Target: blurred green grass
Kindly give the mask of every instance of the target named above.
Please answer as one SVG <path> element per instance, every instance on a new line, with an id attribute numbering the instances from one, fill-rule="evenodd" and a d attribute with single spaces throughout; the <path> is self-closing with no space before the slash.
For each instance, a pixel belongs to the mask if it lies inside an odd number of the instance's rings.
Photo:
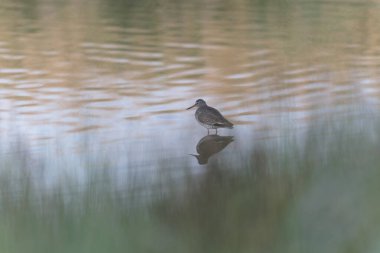
<path id="1" fill-rule="evenodd" d="M 67 179 L 49 190 L 40 188 L 33 180 L 33 170 L 22 170 L 27 162 L 14 163 L 1 161 L 9 166 L 0 176 L 0 252 L 93 252 L 293 252 L 379 252 L 380 205 L 378 200 L 380 173 L 380 123 L 356 122 L 337 123 L 326 121 L 309 128 L 303 135 L 295 132 L 270 145 L 253 145 L 251 149 L 238 155 L 239 163 L 231 164 L 229 156 L 212 160 L 201 174 L 191 174 L 189 165 L 179 165 L 177 170 L 183 170 L 185 176 L 178 181 L 169 175 L 174 171 L 165 171 L 165 163 L 160 163 L 160 175 L 155 184 L 147 184 L 137 190 L 127 186 L 121 190 L 116 185 L 105 164 L 104 172 L 92 175 L 87 184 L 83 186 Z"/>

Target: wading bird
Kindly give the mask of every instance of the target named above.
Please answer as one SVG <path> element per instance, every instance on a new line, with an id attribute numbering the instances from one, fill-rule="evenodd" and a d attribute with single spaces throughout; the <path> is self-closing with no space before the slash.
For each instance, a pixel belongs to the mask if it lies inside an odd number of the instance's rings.
<path id="1" fill-rule="evenodd" d="M 210 129 L 216 129 L 216 134 L 218 128 L 233 128 L 233 124 L 223 117 L 221 113 L 216 109 L 207 105 L 205 101 L 202 99 L 198 99 L 193 106 L 192 106 L 186 109 L 188 110 L 194 107 L 198 107 L 195 113 L 195 117 L 198 122 L 208 130 L 208 134 Z"/>

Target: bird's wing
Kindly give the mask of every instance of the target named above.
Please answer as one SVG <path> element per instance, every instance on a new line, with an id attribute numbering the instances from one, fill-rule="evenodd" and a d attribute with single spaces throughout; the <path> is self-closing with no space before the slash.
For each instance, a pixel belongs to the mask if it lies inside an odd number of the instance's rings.
<path id="1" fill-rule="evenodd" d="M 206 123 L 212 125 L 220 125 L 231 124 L 231 125 L 233 124 L 228 121 L 227 121 L 217 109 L 210 107 L 208 107 L 207 110 L 201 111 L 201 112 L 198 117 L 199 121 L 203 123 Z"/>

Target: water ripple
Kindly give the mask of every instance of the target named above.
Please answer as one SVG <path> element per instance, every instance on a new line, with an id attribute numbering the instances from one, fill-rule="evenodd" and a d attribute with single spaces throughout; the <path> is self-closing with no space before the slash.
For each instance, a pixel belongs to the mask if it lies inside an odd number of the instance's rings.
<path id="1" fill-rule="evenodd" d="M 193 120 L 192 113 L 184 110 L 198 98 L 203 98 L 234 120 L 237 125 L 257 125 L 284 112 L 304 118 L 312 117 L 318 107 L 366 102 L 379 103 L 380 57 L 380 47 L 375 36 L 379 23 L 374 11 L 356 12 L 350 4 L 332 4 L 328 1 L 316 4 L 319 8 L 303 1 L 298 7 L 289 2 L 283 9 L 271 3 L 265 4 L 244 0 L 230 3 L 227 8 L 218 0 L 204 6 L 192 3 L 180 8 L 176 4 L 152 11 L 136 8 L 131 11 L 94 3 L 86 10 L 73 8 L 78 4 L 71 3 L 60 10 L 61 15 L 52 15 L 55 5 L 42 7 L 28 17 L 22 10 L 25 3 L 6 0 L 1 5 L 11 9 L 2 12 L 0 31 L 0 109 L 4 131 L 10 131 L 17 128 L 36 137 L 40 133 L 42 139 L 66 134 L 77 135 L 110 129 L 110 139 L 115 139 L 115 135 L 138 136 L 140 131 L 149 136 L 151 128 L 157 129 L 159 133 L 188 126 L 188 120 Z M 365 29 L 358 29 L 358 22 L 362 18 Z M 364 11 L 367 5 L 357 4 Z"/>

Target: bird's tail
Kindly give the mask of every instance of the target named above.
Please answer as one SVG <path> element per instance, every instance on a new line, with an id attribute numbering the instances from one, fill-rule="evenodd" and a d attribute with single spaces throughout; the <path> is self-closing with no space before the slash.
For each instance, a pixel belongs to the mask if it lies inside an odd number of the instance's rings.
<path id="1" fill-rule="evenodd" d="M 230 129 L 234 128 L 233 127 L 233 124 L 231 122 L 227 122 L 226 127 Z"/>

